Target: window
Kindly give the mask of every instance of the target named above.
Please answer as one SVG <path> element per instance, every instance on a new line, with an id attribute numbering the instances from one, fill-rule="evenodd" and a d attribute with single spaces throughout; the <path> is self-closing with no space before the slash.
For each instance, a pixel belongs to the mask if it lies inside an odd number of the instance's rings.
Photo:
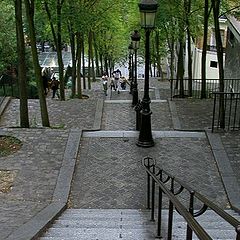
<path id="1" fill-rule="evenodd" d="M 234 47 L 235 38 L 233 33 L 229 30 L 228 33 L 228 42 L 232 48 L 233 47 Z"/>
<path id="2" fill-rule="evenodd" d="M 215 68 L 219 67 L 218 66 L 218 65 L 217 61 L 210 61 L 210 67 Z"/>

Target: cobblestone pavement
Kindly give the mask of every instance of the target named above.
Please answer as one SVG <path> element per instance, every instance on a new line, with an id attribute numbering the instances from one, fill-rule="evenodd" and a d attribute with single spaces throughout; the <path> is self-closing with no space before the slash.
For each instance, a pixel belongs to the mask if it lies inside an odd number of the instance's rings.
<path id="1" fill-rule="evenodd" d="M 6 170 L 15 171 L 16 175 L 10 192 L 6 193 L 0 192 L 0 239 L 4 239 L 12 230 L 29 220 L 38 212 L 51 202 L 52 195 L 55 188 L 57 179 L 62 162 L 62 157 L 64 153 L 66 142 L 68 138 L 68 130 L 36 129 L 5 128 L 0 130 L 0 135 L 7 135 L 14 136 L 21 140 L 23 144 L 22 148 L 16 153 L 10 156 L 0 158 L 0 170 Z"/>
<path id="2" fill-rule="evenodd" d="M 65 101 L 60 101 L 56 99 L 48 99 L 47 104 L 49 115 L 49 120 L 52 127 L 64 128 L 67 129 L 72 128 L 87 129 L 93 125 L 95 115 L 95 111 L 97 102 L 96 99 L 73 99 Z M 14 99 L 16 100 L 12 100 L 7 110 L 1 120 L 0 127 L 15 127 L 20 125 L 19 106 L 19 99 Z M 31 127 L 42 127 L 41 120 L 39 101 L 33 99 L 29 101 L 29 118 Z M 84 110 L 87 106 L 88 111 Z"/>
<path id="3" fill-rule="evenodd" d="M 71 194 L 71 206 L 75 208 L 144 208 L 145 204 L 146 176 L 141 165 L 142 158 L 149 155 L 156 159 L 158 165 L 189 184 L 202 193 L 224 208 L 228 207 L 228 201 L 214 160 L 209 146 L 205 138 L 167 138 L 155 139 L 155 148 L 147 149 L 136 147 L 136 138 L 96 138 L 82 138 L 81 149 L 76 168 Z"/>
<path id="4" fill-rule="evenodd" d="M 234 132 L 232 132 L 220 133 L 221 139 L 223 143 L 225 150 L 226 151 L 231 164 L 232 168 L 234 172 L 237 177 L 239 185 L 240 185 L 240 162 L 240 135 L 238 131 Z"/>
<path id="5" fill-rule="evenodd" d="M 181 125 L 181 129 L 184 130 L 202 130 L 205 128 L 211 128 L 212 122 L 212 121 L 213 99 L 203 99 L 205 100 L 197 99 L 174 99 L 173 102 L 176 106 L 177 114 L 179 118 Z"/>
<path id="6" fill-rule="evenodd" d="M 19 100 L 12 100 L 0 120 L 0 135 L 12 135 L 23 141 L 23 146 L 20 151 L 10 156 L 0 158 L 0 170 L 7 170 L 16 171 L 16 177 L 13 183 L 12 190 L 8 193 L 0 193 L 0 239 L 4 239 L 9 233 L 30 219 L 50 202 L 60 169 L 70 130 L 75 128 L 92 130 L 93 126 L 98 99 L 105 99 L 102 120 L 101 130 L 112 131 L 131 131 L 135 129 L 135 113 L 131 106 L 131 95 L 128 91 L 122 91 L 118 94 L 114 92 L 114 98 L 103 94 L 101 82 L 93 82 L 92 89 L 82 91 L 90 98 L 82 100 L 73 99 L 62 102 L 56 99 L 47 99 L 51 126 L 56 128 L 42 128 L 40 118 L 38 100 L 29 100 L 29 112 L 31 125 L 30 129 L 15 128 L 19 126 Z M 144 207 L 144 199 L 145 177 L 140 162 L 143 156 L 150 155 L 156 159 L 161 166 L 179 178 L 191 184 L 223 207 L 228 207 L 228 200 L 209 144 L 206 137 L 167 137 L 155 138 L 155 147 L 146 149 L 135 146 L 136 138 L 132 137 L 103 137 L 99 131 L 100 137 L 82 137 L 75 172 L 70 200 L 73 207 L 100 207 L 105 208 L 112 207 L 135 208 Z M 183 130 L 200 130 L 211 125 L 211 100 L 173 99 L 177 115 Z M 150 94 L 152 101 L 151 105 L 152 115 L 152 129 L 159 131 L 174 130 L 174 125 L 168 101 L 157 101 L 161 100 L 169 100 L 169 81 L 155 81 L 151 79 L 150 83 L 151 89 Z M 221 133 L 223 144 L 236 174 L 239 180 L 240 146 L 239 132 Z M 139 89 L 143 89 L 143 79 L 139 83 Z M 160 89 L 158 97 L 156 89 Z M 139 90 L 140 98 L 143 92 Z M 120 100 L 126 100 L 122 104 Z"/>
<path id="7" fill-rule="evenodd" d="M 102 130 L 136 130 L 136 111 L 131 107 L 131 103 L 123 103 L 105 102 L 104 107 L 102 126 Z M 168 102 L 158 103 L 153 102 L 151 105 L 151 111 L 154 113 L 151 115 L 152 121 L 152 130 L 173 130 L 173 127 Z"/>

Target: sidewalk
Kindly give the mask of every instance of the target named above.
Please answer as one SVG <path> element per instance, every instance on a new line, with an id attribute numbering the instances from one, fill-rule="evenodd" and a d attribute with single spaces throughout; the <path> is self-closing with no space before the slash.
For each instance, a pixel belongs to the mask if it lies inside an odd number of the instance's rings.
<path id="1" fill-rule="evenodd" d="M 127 90 L 118 94 L 114 92 L 105 99 L 100 83 L 93 83 L 93 89 L 83 92 L 90 97 L 83 100 L 73 99 L 62 102 L 56 99 L 47 99 L 51 125 L 56 128 L 45 129 L 41 125 L 39 107 L 37 99 L 29 101 L 31 129 L 14 128 L 19 125 L 19 100 L 12 100 L 0 121 L 0 135 L 12 135 L 19 138 L 23 143 L 22 149 L 15 154 L 0 159 L 0 170 L 12 170 L 16 173 L 12 189 L 9 193 L 0 193 L 1 204 L 0 209 L 0 239 L 4 239 L 11 233 L 18 233 L 19 228 L 41 213 L 50 203 L 67 201 L 66 197 L 73 177 L 68 205 L 75 208 L 145 208 L 145 175 L 141 167 L 141 159 L 149 154 L 156 159 L 159 165 L 179 178 L 194 186 L 196 190 L 201 192 L 224 208 L 229 208 L 229 191 L 226 187 L 232 184 L 235 177 L 240 185 L 239 167 L 240 159 L 240 138 L 238 132 L 217 134 L 226 151 L 232 169 L 231 176 L 224 174 L 216 159 L 218 148 L 212 145 L 211 139 L 215 139 L 215 135 L 209 140 L 203 130 L 211 126 L 211 100 L 179 100 L 168 101 L 168 82 L 152 80 L 150 89 L 152 117 L 152 127 L 155 146 L 149 149 L 139 148 L 135 143 L 139 134 L 135 131 L 135 113 L 131 106 L 131 95 Z M 143 95 L 143 81 L 139 81 L 139 96 Z M 225 179 L 229 181 L 226 186 Z M 76 170 L 73 175 L 74 165 Z M 234 188 L 240 189 L 235 184 Z M 234 200 L 239 202 L 239 198 Z M 230 193 L 234 195 L 234 191 Z M 27 229 L 23 227 L 19 229 Z"/>

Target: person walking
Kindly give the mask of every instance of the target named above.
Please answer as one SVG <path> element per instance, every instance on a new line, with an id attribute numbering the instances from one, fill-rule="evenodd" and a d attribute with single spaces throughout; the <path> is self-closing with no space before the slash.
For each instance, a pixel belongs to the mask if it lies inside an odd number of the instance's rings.
<path id="1" fill-rule="evenodd" d="M 120 92 L 119 89 L 119 80 L 121 76 L 122 75 L 120 70 L 118 69 L 113 72 L 114 84 L 114 90 L 116 91 L 117 89 L 119 95 Z"/>
<path id="2" fill-rule="evenodd" d="M 52 99 L 55 98 L 56 93 L 58 95 L 57 91 L 59 87 L 59 81 L 54 77 L 53 76 L 51 84 L 52 94 Z"/>
<path id="3" fill-rule="evenodd" d="M 102 83 L 105 96 L 107 96 L 108 82 L 108 78 L 109 78 L 106 72 L 104 72 L 102 76 Z"/>

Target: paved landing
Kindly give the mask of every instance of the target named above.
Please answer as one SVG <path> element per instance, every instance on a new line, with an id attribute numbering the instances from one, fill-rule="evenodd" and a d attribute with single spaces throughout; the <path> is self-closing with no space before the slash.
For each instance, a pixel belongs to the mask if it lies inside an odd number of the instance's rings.
<path id="1" fill-rule="evenodd" d="M 165 136 L 155 139 L 155 148 L 140 148 L 135 145 L 137 139 L 132 135 L 117 136 L 112 137 L 106 136 L 106 132 L 100 132 L 95 135 L 92 133 L 84 133 L 81 142 L 80 154 L 77 161 L 70 199 L 71 207 L 78 208 L 145 208 L 146 175 L 141 164 L 143 157 L 149 155 L 156 159 L 158 165 L 189 184 L 221 206 L 225 208 L 228 206 L 228 200 L 221 181 L 216 164 L 209 145 L 207 139 L 200 133 L 194 136 L 184 137 L 184 135 L 176 137 Z M 183 195 L 183 199 L 187 197 Z"/>

